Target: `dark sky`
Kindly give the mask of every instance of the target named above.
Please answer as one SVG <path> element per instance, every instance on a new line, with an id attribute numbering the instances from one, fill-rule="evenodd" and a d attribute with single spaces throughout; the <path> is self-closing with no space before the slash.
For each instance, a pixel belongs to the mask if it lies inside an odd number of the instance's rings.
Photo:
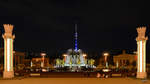
<path id="1" fill-rule="evenodd" d="M 118 50 L 122 49 L 131 50 L 136 50 L 136 43 L 135 39 L 137 35 L 136 31 L 136 27 L 141 26 L 146 26 L 147 30 L 146 35 L 150 37 L 149 30 L 150 15 L 149 10 L 149 3 L 144 0 L 135 1 L 133 0 L 0 0 L 0 28 L 3 33 L 4 31 L 2 25 L 5 23 L 7 23 L 15 25 L 14 32 L 16 36 L 14 46 L 15 44 L 15 50 L 22 50 L 29 49 L 38 50 L 42 49 L 51 52 L 58 50 L 65 50 L 73 47 L 74 35 L 74 24 L 76 23 L 78 24 L 79 42 L 79 47 L 85 51 L 95 51 L 100 52 L 106 50 Z M 150 51 L 150 44 L 147 40 L 147 51 Z"/>

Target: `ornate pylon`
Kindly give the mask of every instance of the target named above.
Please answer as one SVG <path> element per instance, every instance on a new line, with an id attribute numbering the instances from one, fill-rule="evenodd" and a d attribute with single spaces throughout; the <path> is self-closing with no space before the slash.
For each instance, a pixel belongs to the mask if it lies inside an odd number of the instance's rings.
<path id="1" fill-rule="evenodd" d="M 146 78 L 147 77 L 146 68 L 146 42 L 148 39 L 148 37 L 145 37 L 146 27 L 140 27 L 138 28 L 137 29 L 138 37 L 136 38 L 137 44 L 137 56 L 138 54 L 137 59 L 137 76 L 135 77 L 140 78 Z"/>
<path id="2" fill-rule="evenodd" d="M 15 37 L 16 36 L 12 35 L 13 27 L 13 25 L 7 24 L 2 25 L 4 26 L 4 28 L 5 32 L 2 36 L 4 40 L 4 67 L 3 78 L 13 78 L 14 77 L 13 62 L 13 41 Z"/>

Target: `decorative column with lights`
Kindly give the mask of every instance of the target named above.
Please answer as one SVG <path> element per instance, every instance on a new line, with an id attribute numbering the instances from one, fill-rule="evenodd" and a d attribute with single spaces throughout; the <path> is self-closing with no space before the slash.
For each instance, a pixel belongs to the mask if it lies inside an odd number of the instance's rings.
<path id="1" fill-rule="evenodd" d="M 146 78 L 147 77 L 146 68 L 146 42 L 148 39 L 148 37 L 145 37 L 146 27 L 140 27 L 138 28 L 137 29 L 138 37 L 136 38 L 137 44 L 137 56 L 138 54 L 137 61 L 137 76 L 135 77 L 140 78 Z"/>
<path id="2" fill-rule="evenodd" d="M 13 41 L 15 37 L 16 36 L 12 35 L 13 27 L 13 25 L 9 24 L 5 24 L 3 25 L 4 27 L 5 32 L 4 35 L 1 36 L 4 38 L 4 67 L 3 78 L 13 78 L 14 77 L 13 62 Z"/>
<path id="3" fill-rule="evenodd" d="M 66 60 L 67 54 L 63 54 L 64 58 L 64 62 L 66 62 Z"/>

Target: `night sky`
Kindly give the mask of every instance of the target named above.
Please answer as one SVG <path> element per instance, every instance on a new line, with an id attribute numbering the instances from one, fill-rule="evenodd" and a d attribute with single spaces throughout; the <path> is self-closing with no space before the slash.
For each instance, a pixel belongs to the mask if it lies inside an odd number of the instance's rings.
<path id="1" fill-rule="evenodd" d="M 150 38 L 150 26 L 149 28 L 150 19 L 149 6 L 148 8 L 149 3 L 144 0 L 140 1 L 128 0 L 0 0 L 0 29 L 2 33 L 4 33 L 3 24 L 6 23 L 14 25 L 14 33 L 16 36 L 14 44 L 14 49 L 18 51 L 32 50 L 37 51 L 43 50 L 49 52 L 47 53 L 52 53 L 56 51 L 66 50 L 74 47 L 74 25 L 77 24 L 78 26 L 78 33 L 79 37 L 78 38 L 79 48 L 86 52 L 92 52 L 92 51 L 100 53 L 104 51 L 111 51 L 112 54 L 116 50 L 136 50 L 136 41 L 135 39 L 137 35 L 136 28 L 140 26 L 146 26 L 147 30 L 146 35 Z M 147 44 L 147 57 L 150 57 L 149 50 L 150 52 L 150 42 L 148 39 Z"/>

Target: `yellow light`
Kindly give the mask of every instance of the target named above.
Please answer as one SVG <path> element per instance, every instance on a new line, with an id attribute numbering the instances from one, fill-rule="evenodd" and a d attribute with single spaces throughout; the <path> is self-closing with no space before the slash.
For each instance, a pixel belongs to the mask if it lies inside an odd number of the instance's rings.
<path id="1" fill-rule="evenodd" d="M 118 61 L 117 60 L 116 65 L 118 69 L 119 65 Z"/>
<path id="2" fill-rule="evenodd" d="M 65 57 L 68 55 L 64 54 L 62 55 Z"/>
<path id="3" fill-rule="evenodd" d="M 103 69 L 103 72 L 109 72 L 111 70 L 109 69 Z"/>
<path id="4" fill-rule="evenodd" d="M 108 56 L 110 54 L 108 53 L 104 53 L 104 56 Z"/>
<path id="5" fill-rule="evenodd" d="M 143 68 L 142 63 L 142 62 L 143 56 L 142 58 L 143 54 L 142 56 L 143 52 L 143 47 L 142 49 L 143 45 L 142 47 L 142 41 L 140 41 L 140 72 L 142 72 L 142 66 Z"/>
<path id="6" fill-rule="evenodd" d="M 83 57 L 86 57 L 88 55 L 84 54 L 83 53 Z"/>
<path id="7" fill-rule="evenodd" d="M 11 54 L 9 53 L 11 53 L 10 48 L 10 39 L 7 39 L 7 57 L 6 55 L 7 61 L 7 71 L 10 71 L 10 60 L 11 62 L 10 58 Z"/>
<path id="8" fill-rule="evenodd" d="M 107 53 L 103 53 L 104 59 L 106 62 L 107 60 L 108 55 L 109 57 L 109 53 L 105 52 Z"/>
<path id="9" fill-rule="evenodd" d="M 31 62 L 31 68 L 33 65 L 32 60 Z"/>

